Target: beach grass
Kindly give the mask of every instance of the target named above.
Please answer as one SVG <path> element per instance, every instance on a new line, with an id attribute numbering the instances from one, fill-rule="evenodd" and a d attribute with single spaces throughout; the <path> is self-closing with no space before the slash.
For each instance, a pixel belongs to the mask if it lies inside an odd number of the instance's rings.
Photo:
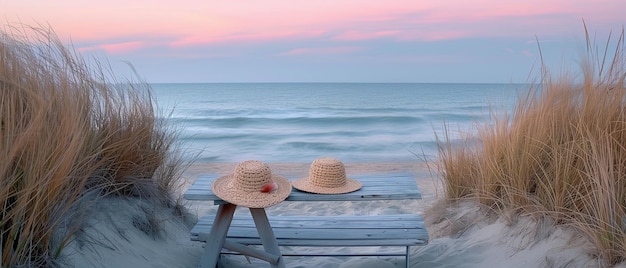
<path id="1" fill-rule="evenodd" d="M 72 49 L 64 45 L 49 28 L 20 26 L 0 31 L 0 157 L 0 204 L 2 208 L 0 218 L 0 267 L 41 267 L 54 266 L 63 249 L 82 227 L 79 218 L 71 218 L 79 214 L 79 209 L 89 209 L 77 203 L 94 196 L 101 198 L 116 196 L 151 200 L 160 205 L 176 206 L 177 199 L 172 194 L 184 162 L 174 152 L 174 142 L 177 132 L 159 119 L 148 84 L 129 79 L 119 80 L 106 68 L 106 62 L 88 64 Z M 59 236 L 61 225 L 64 232 Z"/>
<path id="2" fill-rule="evenodd" d="M 573 226 L 588 238 L 595 246 L 595 252 L 590 253 L 612 265 L 624 261 L 626 257 L 626 94 L 624 86 L 626 75 L 624 52 L 624 30 L 616 37 L 609 37 L 607 42 L 599 45 L 587 34 L 586 50 L 580 61 L 580 74 L 553 74 L 543 66 L 540 81 L 529 88 L 528 93 L 520 96 L 515 108 L 510 113 L 502 114 L 494 111 L 489 121 L 476 123 L 475 134 L 458 145 L 452 141 L 449 128 L 438 140 L 439 157 L 437 166 L 442 175 L 446 198 L 453 200 L 472 199 L 499 212 L 549 217 L 556 223 Z"/>

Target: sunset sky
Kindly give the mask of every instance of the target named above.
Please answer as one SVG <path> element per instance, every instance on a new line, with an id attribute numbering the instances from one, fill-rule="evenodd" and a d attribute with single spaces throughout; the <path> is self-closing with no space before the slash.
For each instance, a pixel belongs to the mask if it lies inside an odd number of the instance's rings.
<path id="1" fill-rule="evenodd" d="M 166 82 L 479 82 L 497 83 L 524 82 L 535 72 L 540 61 L 538 43 L 548 66 L 555 71 L 566 69 L 574 70 L 585 44 L 583 19 L 591 34 L 596 36 L 600 44 L 606 42 L 609 32 L 618 35 L 626 22 L 626 0 L 420 0 L 351 0 L 281 1 L 137 0 L 80 1 L 6 0 L 0 2 L 3 29 L 21 24 L 51 26 L 61 39 L 85 55 L 106 58 L 116 73 L 125 76 L 130 72 L 129 62 L 135 67 L 141 78 L 153 83 Z"/>

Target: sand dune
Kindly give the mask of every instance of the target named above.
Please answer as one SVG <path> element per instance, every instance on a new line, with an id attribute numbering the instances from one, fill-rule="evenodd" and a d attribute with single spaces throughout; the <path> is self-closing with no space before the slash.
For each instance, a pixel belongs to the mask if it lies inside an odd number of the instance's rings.
<path id="1" fill-rule="evenodd" d="M 550 221 L 525 217 L 507 218 L 494 216 L 487 210 L 469 202 L 457 204 L 446 203 L 438 198 L 439 187 L 424 164 L 416 163 L 346 163 L 348 174 L 375 172 L 412 171 L 425 199 L 408 202 L 387 201 L 351 203 L 347 202 L 331 202 L 316 205 L 294 202 L 284 202 L 268 209 L 268 215 L 283 215 L 307 213 L 315 216 L 339 212 L 347 214 L 367 213 L 371 214 L 424 213 L 431 240 L 427 246 L 412 248 L 411 267 L 602 267 L 602 262 L 591 257 L 591 248 L 581 235 L 566 227 L 554 226 Z M 140 200 L 109 198 L 99 204 L 99 208 L 90 221 L 91 225 L 83 235 L 89 243 L 84 244 L 72 243 L 66 252 L 65 261 L 68 267 L 196 267 L 203 249 L 201 243 L 190 241 L 188 236 L 192 222 L 176 217 L 172 208 L 159 208 Z M 335 257 L 287 257 L 287 267 L 403 267 L 403 259 L 390 257 L 345 258 Z M 225 174 L 231 171 L 235 164 L 198 164 L 189 168 L 185 174 L 187 186 L 193 182 L 198 174 L 206 173 Z M 272 171 L 290 177 L 306 176 L 308 164 L 270 164 Z M 242 256 L 226 256 L 224 260 L 225 267 L 269 267 L 264 262 L 254 259 L 247 259 Z M 216 207 L 206 202 L 186 202 L 188 209 L 196 217 L 215 212 Z M 146 231 L 141 222 L 147 222 L 149 215 L 161 223 L 162 229 Z M 344 248 L 312 248 L 321 252 L 352 250 Z M 381 251 L 385 248 L 368 248 L 360 250 Z M 243 209 L 236 213 L 246 213 Z"/>

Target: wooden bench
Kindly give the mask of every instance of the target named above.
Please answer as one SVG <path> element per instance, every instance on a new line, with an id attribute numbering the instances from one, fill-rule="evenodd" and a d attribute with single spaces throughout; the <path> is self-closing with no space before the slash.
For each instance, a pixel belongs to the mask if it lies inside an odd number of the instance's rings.
<path id="1" fill-rule="evenodd" d="M 278 216 L 272 215 L 268 217 L 270 226 L 274 233 L 278 246 L 302 247 L 358 247 L 377 246 L 402 247 L 403 251 L 366 253 L 338 252 L 327 254 L 287 251 L 275 256 L 271 254 L 256 255 L 240 245 L 262 245 L 255 222 L 250 215 L 237 215 L 233 217 L 228 229 L 225 242 L 223 247 L 232 251 L 223 251 L 222 254 L 234 254 L 238 252 L 274 263 L 282 256 L 401 256 L 405 258 L 405 265 L 409 268 L 409 250 L 411 246 L 424 245 L 428 243 L 428 234 L 421 215 L 417 214 L 383 215 L 338 215 L 316 216 L 302 215 Z M 420 195 L 413 177 L 407 173 L 399 174 L 383 174 L 363 176 L 353 176 L 363 183 L 363 189 L 352 193 L 335 195 L 322 195 L 305 193 L 294 189 L 287 201 L 355 201 L 421 199 Z M 204 177 L 187 191 L 186 199 L 195 200 L 212 200 L 218 205 L 224 202 L 207 191 L 213 178 Z M 215 221 L 216 215 L 207 215 L 200 220 L 191 231 L 191 241 L 197 241 L 211 243 L 209 236 Z"/>
<path id="2" fill-rule="evenodd" d="M 339 247 L 388 246 L 400 246 L 405 248 L 403 252 L 381 253 L 351 253 L 329 254 L 316 254 L 304 252 L 282 252 L 282 256 L 404 256 L 409 263 L 409 246 L 425 245 L 428 241 L 428 234 L 423 222 L 421 215 L 411 214 L 395 215 L 341 216 L 270 216 L 269 221 L 277 240 L 279 246 Z M 258 245 L 262 244 L 251 216 L 235 216 L 230 226 L 227 237 L 231 241 L 246 245 Z M 215 215 L 208 215 L 200 220 L 191 231 L 191 241 L 207 242 L 208 235 L 214 222 Z"/>

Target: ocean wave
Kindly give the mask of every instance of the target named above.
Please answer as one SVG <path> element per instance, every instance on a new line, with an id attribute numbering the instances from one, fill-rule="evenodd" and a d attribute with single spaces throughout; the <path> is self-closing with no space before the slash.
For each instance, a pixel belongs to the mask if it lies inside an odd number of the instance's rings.
<path id="1" fill-rule="evenodd" d="M 512 94 L 506 92 L 507 85 L 463 84 L 317 84 L 171 84 L 159 85 L 156 96 L 166 103 L 176 102 L 176 108 L 170 113 L 162 115 L 161 119 L 182 130 L 177 139 L 193 152 L 189 155 L 199 155 L 201 161 L 237 161 L 254 158 L 272 162 L 294 162 L 309 161 L 319 156 L 330 155 L 350 161 L 407 161 L 417 159 L 417 154 L 433 158 L 437 153 L 436 138 L 446 136 L 455 141 L 470 134 L 475 123 L 485 121 L 494 106 L 489 101 L 490 97 Z M 510 103 L 499 101 L 496 107 L 510 109 Z"/>

